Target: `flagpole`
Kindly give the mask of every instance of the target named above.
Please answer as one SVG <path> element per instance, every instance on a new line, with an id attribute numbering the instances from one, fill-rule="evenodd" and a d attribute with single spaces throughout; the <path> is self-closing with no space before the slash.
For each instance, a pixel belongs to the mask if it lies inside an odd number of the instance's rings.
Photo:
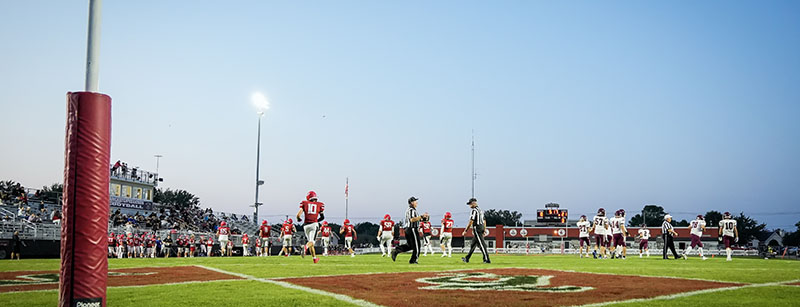
<path id="1" fill-rule="evenodd" d="M 346 214 L 345 218 L 348 219 L 349 205 L 349 177 L 346 177 L 346 187 L 345 191 L 346 201 Z"/>

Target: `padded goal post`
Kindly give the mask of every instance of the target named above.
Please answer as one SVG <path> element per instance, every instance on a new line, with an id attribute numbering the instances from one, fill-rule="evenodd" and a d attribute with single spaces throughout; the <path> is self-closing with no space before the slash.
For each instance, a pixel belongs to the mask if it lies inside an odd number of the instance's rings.
<path id="1" fill-rule="evenodd" d="M 107 258 L 107 247 L 106 238 L 108 229 L 109 209 L 109 198 L 111 126 L 111 99 L 108 95 L 91 92 L 69 92 L 67 96 L 67 110 L 63 199 L 63 218 L 61 232 L 61 262 L 59 287 L 60 291 L 59 306 L 106 306 Z"/>

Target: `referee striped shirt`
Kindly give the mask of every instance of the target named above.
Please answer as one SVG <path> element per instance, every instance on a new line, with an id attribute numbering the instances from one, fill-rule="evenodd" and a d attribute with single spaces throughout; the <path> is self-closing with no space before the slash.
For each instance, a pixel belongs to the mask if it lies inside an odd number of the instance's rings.
<path id="1" fill-rule="evenodd" d="M 419 225 L 419 221 L 411 222 L 412 219 L 417 217 L 418 215 L 416 208 L 409 206 L 405 214 L 405 220 L 406 228 L 418 229 Z"/>
<path id="2" fill-rule="evenodd" d="M 474 226 L 484 226 L 485 222 L 484 215 L 483 211 L 478 207 L 477 206 L 474 208 L 472 208 L 470 218 L 473 223 Z"/>
<path id="3" fill-rule="evenodd" d="M 671 235 L 669 231 L 673 229 L 673 226 L 669 222 L 665 220 L 662 225 L 662 234 Z"/>

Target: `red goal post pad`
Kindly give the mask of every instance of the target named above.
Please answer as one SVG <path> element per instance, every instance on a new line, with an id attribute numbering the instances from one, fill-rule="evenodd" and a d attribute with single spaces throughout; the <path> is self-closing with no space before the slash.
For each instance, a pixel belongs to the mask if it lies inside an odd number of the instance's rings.
<path id="1" fill-rule="evenodd" d="M 106 306 L 107 264 L 107 246 L 106 241 L 109 212 L 109 174 L 111 136 L 111 97 L 104 94 L 89 92 L 68 92 L 67 97 L 67 109 L 63 201 L 63 217 L 61 233 L 61 254 L 59 306 Z"/>

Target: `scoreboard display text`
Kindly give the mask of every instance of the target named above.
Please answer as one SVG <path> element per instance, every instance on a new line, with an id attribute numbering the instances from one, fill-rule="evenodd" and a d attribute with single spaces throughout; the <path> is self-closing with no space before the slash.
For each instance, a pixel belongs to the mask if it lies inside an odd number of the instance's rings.
<path id="1" fill-rule="evenodd" d="M 562 224 L 567 222 L 568 214 L 568 209 L 537 209 L 537 223 L 560 223 Z"/>

